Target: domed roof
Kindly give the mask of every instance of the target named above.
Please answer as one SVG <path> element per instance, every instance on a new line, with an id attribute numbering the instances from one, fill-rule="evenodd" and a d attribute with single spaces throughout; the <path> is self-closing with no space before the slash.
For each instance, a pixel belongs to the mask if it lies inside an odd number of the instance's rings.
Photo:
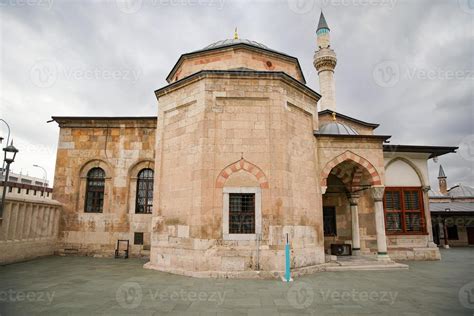
<path id="1" fill-rule="evenodd" d="M 319 131 L 320 134 L 339 135 L 358 135 L 357 131 L 351 127 L 341 123 L 334 121 L 329 123 L 322 126 Z"/>
<path id="2" fill-rule="evenodd" d="M 449 189 L 448 193 L 450 197 L 474 197 L 474 188 L 464 185 L 460 184 Z"/>
<path id="3" fill-rule="evenodd" d="M 270 49 L 265 45 L 258 42 L 246 39 L 236 38 L 238 39 L 235 38 L 231 39 L 227 39 L 218 41 L 207 46 L 202 49 L 202 50 L 206 50 L 221 47 L 229 46 L 239 44 L 245 44 L 253 46 L 260 48 L 266 49 Z"/>

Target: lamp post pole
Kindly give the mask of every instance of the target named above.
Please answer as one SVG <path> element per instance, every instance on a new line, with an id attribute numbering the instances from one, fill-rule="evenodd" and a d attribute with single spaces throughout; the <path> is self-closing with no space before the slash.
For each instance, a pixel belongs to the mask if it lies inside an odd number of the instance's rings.
<path id="1" fill-rule="evenodd" d="M 44 173 L 43 182 L 43 198 L 45 197 L 45 193 L 47 177 L 47 172 L 45 168 L 36 164 L 34 164 L 33 167 L 36 167 L 42 169 Z"/>
<path id="2" fill-rule="evenodd" d="M 6 146 L 8 146 L 10 137 L 10 127 L 8 123 L 4 120 L 0 118 L 0 121 L 4 123 L 7 127 L 8 133 L 7 135 Z M 5 172 L 5 163 L 7 162 L 3 161 L 2 165 L 2 169 L 0 175 L 3 175 Z"/>
<path id="3" fill-rule="evenodd" d="M 4 206 L 5 206 L 6 192 L 8 176 L 9 176 L 10 164 L 14 162 L 15 157 L 18 152 L 18 148 L 17 150 L 13 145 L 13 141 L 12 140 L 11 144 L 4 148 L 3 147 L 4 155 L 4 161 L 6 164 L 6 172 L 3 184 L 3 189 L 2 202 L 0 208 L 0 220 L 3 216 Z"/>

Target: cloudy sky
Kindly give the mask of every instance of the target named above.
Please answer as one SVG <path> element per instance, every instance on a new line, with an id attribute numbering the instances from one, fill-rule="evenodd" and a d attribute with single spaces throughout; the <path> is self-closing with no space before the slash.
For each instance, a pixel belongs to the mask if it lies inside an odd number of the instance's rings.
<path id="1" fill-rule="evenodd" d="M 319 92 L 317 75 L 312 63 L 315 47 L 315 30 L 322 7 L 331 30 L 332 46 L 339 57 L 336 72 L 337 111 L 366 121 L 380 123 L 377 133 L 393 135 L 391 144 L 407 144 L 460 146 L 459 153 L 440 157 L 438 164 L 430 162 L 431 185 L 437 188 L 436 173 L 440 162 L 444 165 L 449 185 L 463 183 L 474 186 L 473 78 L 474 50 L 474 2 L 467 0 L 314 0 L 282 1 L 170 0 L 0 0 L 0 77 L 0 117 L 10 124 L 13 138 L 20 152 L 13 166 L 14 171 L 42 177 L 42 171 L 31 166 L 35 163 L 46 167 L 49 179 L 53 177 L 58 134 L 56 123 L 46 123 L 52 115 L 81 116 L 117 116 L 156 115 L 157 104 L 153 91 L 165 85 L 165 78 L 180 54 L 199 49 L 213 42 L 232 37 L 234 28 L 238 27 L 240 37 L 258 41 L 270 47 L 298 58 L 310 87 Z M 6 129 L 0 121 L 0 136 L 6 137 Z"/>

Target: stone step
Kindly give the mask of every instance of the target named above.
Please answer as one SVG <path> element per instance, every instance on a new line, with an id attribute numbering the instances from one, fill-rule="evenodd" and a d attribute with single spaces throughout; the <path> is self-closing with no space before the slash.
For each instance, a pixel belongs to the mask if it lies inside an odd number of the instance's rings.
<path id="1" fill-rule="evenodd" d="M 397 263 L 382 263 L 372 262 L 374 263 L 360 264 L 343 265 L 329 264 L 325 266 L 325 271 L 329 272 L 346 271 L 365 271 L 388 270 L 405 270 L 410 269 L 408 265 Z"/>

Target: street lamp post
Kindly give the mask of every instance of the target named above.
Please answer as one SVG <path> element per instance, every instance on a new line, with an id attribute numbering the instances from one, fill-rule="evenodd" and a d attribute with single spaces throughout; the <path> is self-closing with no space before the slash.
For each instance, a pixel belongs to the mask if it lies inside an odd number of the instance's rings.
<path id="1" fill-rule="evenodd" d="M 0 119 L 0 122 L 3 122 L 7 127 L 7 132 L 8 130 L 6 144 L 8 147 L 10 136 L 10 127 L 9 125 L 4 119 Z M 0 175 L 4 175 L 5 171 L 5 160 L 2 164 L 2 169 Z M 2 139 L 3 141 L 3 138 Z"/>
<path id="2" fill-rule="evenodd" d="M 18 153 L 18 149 L 16 149 L 13 145 L 13 140 L 12 140 L 10 145 L 4 148 L 3 147 L 4 155 L 4 161 L 6 164 L 6 172 L 3 185 L 3 189 L 2 202 L 0 208 L 0 220 L 3 216 L 4 206 L 5 206 L 6 192 L 8 176 L 9 176 L 10 164 L 13 163 L 17 153 Z"/>
<path id="3" fill-rule="evenodd" d="M 36 167 L 42 169 L 44 173 L 43 182 L 43 198 L 45 197 L 45 193 L 47 177 L 47 172 L 45 168 L 36 164 L 34 164 L 33 167 Z"/>

